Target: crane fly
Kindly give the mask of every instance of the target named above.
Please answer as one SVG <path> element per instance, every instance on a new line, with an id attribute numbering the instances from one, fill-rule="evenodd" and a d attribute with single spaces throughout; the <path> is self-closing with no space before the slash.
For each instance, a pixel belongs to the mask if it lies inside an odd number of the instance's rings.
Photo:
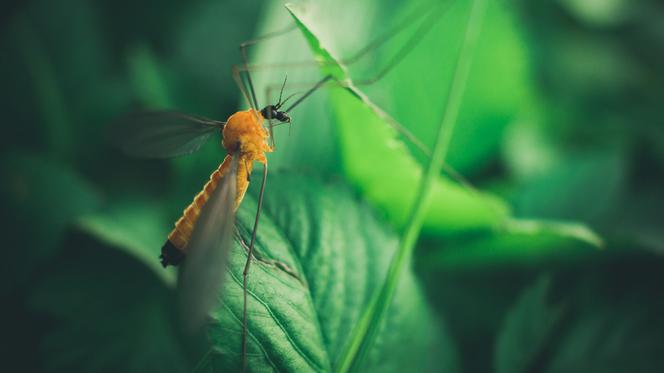
<path id="1" fill-rule="evenodd" d="M 231 236 L 229 228 L 233 226 L 235 212 L 239 207 L 247 191 L 254 162 L 264 164 L 264 174 L 267 170 L 266 153 L 272 152 L 274 147 L 268 144 L 273 119 L 280 125 L 292 122 L 288 112 L 302 101 L 297 101 L 286 110 L 281 108 L 292 96 L 282 100 L 285 79 L 278 102 L 257 110 L 252 108 L 234 113 L 224 122 L 172 111 L 147 111 L 134 113 L 123 118 L 120 126 L 113 129 L 124 136 L 129 132 L 131 136 L 120 138 L 120 146 L 128 155 L 152 158 L 166 158 L 189 154 L 198 150 L 216 131 L 222 134 L 222 147 L 228 152 L 219 167 L 213 171 L 208 181 L 185 209 L 173 228 L 161 250 L 160 261 L 163 266 L 176 266 L 186 261 L 186 265 L 198 268 L 195 257 L 207 257 L 211 247 L 217 247 L 215 252 L 227 254 L 231 242 L 226 238 Z M 265 179 L 263 179 L 259 201 L 259 207 L 262 203 Z M 185 275 L 203 268 L 182 270 Z M 251 252 L 255 238 L 255 228 L 249 248 Z M 199 266 L 212 267 L 206 259 Z M 264 124 L 267 119 L 270 123 L 269 130 Z M 219 258 L 211 263 L 222 262 L 223 258 Z M 314 92 L 312 88 L 305 96 Z M 214 272 L 223 272 L 216 268 Z M 186 287 L 187 280 L 182 280 Z"/>
<path id="2" fill-rule="evenodd" d="M 163 267 L 183 265 L 178 281 L 182 322 L 186 332 L 193 333 L 202 327 L 217 295 L 232 242 L 235 213 L 239 207 L 247 191 L 254 162 L 263 164 L 263 178 L 261 184 L 257 210 L 243 274 L 244 297 L 242 351 L 246 357 L 247 319 L 247 280 L 263 201 L 267 171 L 266 153 L 274 151 L 274 140 L 269 144 L 273 126 L 292 123 L 289 112 L 325 83 L 327 78 L 312 87 L 286 109 L 281 109 L 294 94 L 282 100 L 286 79 L 283 83 L 277 104 L 269 104 L 260 110 L 254 108 L 257 103 L 250 78 L 247 74 L 251 94 L 250 109 L 234 113 L 224 122 L 173 111 L 142 111 L 125 116 L 113 130 L 119 135 L 118 144 L 125 153 L 136 157 L 167 158 L 194 153 L 216 132 L 222 134 L 222 147 L 228 152 L 219 167 L 213 171 L 208 181 L 185 209 L 173 228 L 163 246 L 159 258 Z M 243 93 L 248 97 L 247 93 L 239 79 L 240 69 L 234 68 L 234 75 Z"/>
<path id="3" fill-rule="evenodd" d="M 269 136 L 268 131 L 263 127 L 264 118 L 268 116 L 267 111 L 271 111 L 270 115 L 282 123 L 290 123 L 290 118 L 286 112 L 279 111 L 280 104 L 267 106 L 259 112 L 253 109 L 237 112 L 229 117 L 227 121 L 221 126 L 222 136 L 222 146 L 228 153 L 218 168 L 212 174 L 200 193 L 195 197 L 193 201 L 184 211 L 182 217 L 178 220 L 161 250 L 160 260 L 163 266 L 180 264 L 187 254 L 189 242 L 202 209 L 217 189 L 220 179 L 225 182 L 236 181 L 234 197 L 231 201 L 234 207 L 233 211 L 237 210 L 247 190 L 254 161 L 267 165 L 267 159 L 265 154 L 273 150 L 266 141 Z"/>
<path id="4" fill-rule="evenodd" d="M 242 43 L 240 47 L 243 65 L 233 67 L 233 77 L 251 108 L 232 114 L 225 122 L 173 111 L 142 111 L 125 116 L 113 130 L 121 137 L 117 142 L 124 152 L 133 156 L 152 158 L 168 158 L 194 153 L 216 132 L 222 134 L 222 146 L 228 153 L 201 190 L 184 210 L 161 249 L 160 262 L 164 267 L 182 265 L 178 281 L 182 322 L 186 330 L 192 332 L 201 329 L 217 296 L 232 243 L 235 214 L 241 203 L 249 186 L 250 176 L 255 162 L 263 164 L 263 175 L 258 198 L 255 218 L 243 273 L 243 300 L 242 365 L 246 370 L 247 340 L 247 282 L 264 195 L 267 173 L 267 154 L 274 150 L 273 126 L 291 123 L 290 112 L 314 92 L 330 81 L 343 87 L 343 83 L 328 75 L 317 82 L 308 85 L 308 89 L 286 109 L 281 109 L 294 94 L 282 100 L 286 79 L 281 86 L 278 103 L 265 106 L 259 111 L 250 71 L 262 67 L 248 64 L 246 48 L 260 41 L 293 31 L 295 26 Z M 373 78 L 366 81 L 364 85 L 373 84 L 395 66 L 432 26 L 440 12 L 432 11 L 425 21 L 392 61 Z M 409 25 L 414 17 L 412 16 L 389 33 L 374 40 L 353 57 L 349 63 L 359 60 L 364 54 L 386 42 Z M 411 134 L 400 126 L 396 129 L 417 145 Z M 293 66 L 312 63 L 290 63 Z M 325 63 L 313 62 L 318 67 Z M 422 16 L 418 10 L 415 15 Z"/>

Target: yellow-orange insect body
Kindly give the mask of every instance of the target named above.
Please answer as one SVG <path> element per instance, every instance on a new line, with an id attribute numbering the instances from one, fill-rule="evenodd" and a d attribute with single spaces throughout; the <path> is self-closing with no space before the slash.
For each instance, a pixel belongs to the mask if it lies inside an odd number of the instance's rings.
<path id="1" fill-rule="evenodd" d="M 162 248 L 162 263 L 165 267 L 170 264 L 176 265 L 184 258 L 193 229 L 203 207 L 223 177 L 227 175 L 231 165 L 232 155 L 237 153 L 239 157 L 236 179 L 236 195 L 234 209 L 238 208 L 247 190 L 254 161 L 267 163 L 265 152 L 271 152 L 272 148 L 267 143 L 268 133 L 263 126 L 264 119 L 260 111 L 250 110 L 237 112 L 229 117 L 223 129 L 223 137 L 222 144 L 228 153 L 218 168 L 211 174 L 210 179 L 188 207 L 184 211 L 182 216 L 176 223 L 174 228 L 169 235 L 166 243 Z"/>

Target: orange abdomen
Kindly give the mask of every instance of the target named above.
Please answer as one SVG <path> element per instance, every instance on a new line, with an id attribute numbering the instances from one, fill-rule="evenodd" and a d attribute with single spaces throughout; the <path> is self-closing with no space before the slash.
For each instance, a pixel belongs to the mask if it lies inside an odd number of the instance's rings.
<path id="1" fill-rule="evenodd" d="M 220 165 L 211 175 L 209 180 L 195 197 L 190 205 L 184 210 L 183 214 L 177 221 L 174 228 L 168 236 L 168 239 L 162 248 L 161 257 L 161 261 L 163 266 L 179 264 L 184 258 L 186 254 L 186 250 L 194 227 L 200 215 L 201 210 L 223 177 L 227 175 L 231 162 L 232 157 L 228 154 Z M 252 162 L 242 162 L 242 160 L 238 163 L 237 176 L 237 192 L 235 204 L 236 209 L 246 193 L 248 186 L 248 179 L 247 175 L 251 172 Z"/>

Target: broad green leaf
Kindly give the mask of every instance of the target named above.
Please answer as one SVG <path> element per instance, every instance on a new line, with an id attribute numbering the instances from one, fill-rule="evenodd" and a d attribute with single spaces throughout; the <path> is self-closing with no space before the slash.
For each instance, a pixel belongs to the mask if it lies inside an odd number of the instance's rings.
<path id="1" fill-rule="evenodd" d="M 444 250 L 433 255 L 439 256 L 431 265 L 455 266 L 460 265 L 471 266 L 511 262 L 539 260 L 566 253 L 558 251 L 560 247 L 578 247 L 580 242 L 597 246 L 601 241 L 595 233 L 582 225 L 553 223 L 541 221 L 518 222 L 508 217 L 509 212 L 505 202 L 440 177 L 434 185 L 433 195 L 423 229 L 425 235 L 433 236 L 464 232 L 469 232 L 494 228 L 495 233 L 486 235 L 481 239 L 462 244 L 462 248 Z M 335 113 L 341 151 L 342 167 L 347 177 L 370 201 L 378 206 L 395 226 L 402 228 L 408 217 L 422 173 L 420 166 L 385 120 L 386 115 L 349 81 L 346 75 L 347 89 L 333 89 L 330 94 Z M 330 52 L 326 50 L 307 26 L 314 23 L 299 7 L 289 6 L 289 10 L 298 21 L 298 25 L 309 41 L 314 55 L 318 56 L 326 65 L 339 65 L 339 70 L 345 71 Z"/>
<path id="2" fill-rule="evenodd" d="M 324 75 L 330 75 L 335 79 L 341 81 L 345 81 L 349 78 L 347 70 L 340 64 L 335 62 L 336 60 L 332 55 L 321 43 L 315 35 L 315 26 L 310 22 L 304 22 L 302 16 L 305 10 L 301 7 L 293 4 L 287 4 L 287 8 L 293 17 L 299 29 L 303 31 L 303 35 L 306 41 L 312 50 L 314 55 L 321 66 L 321 69 Z"/>
<path id="3" fill-rule="evenodd" d="M 372 211 L 341 185 L 325 185 L 314 180 L 271 173 L 257 240 L 257 254 L 260 259 L 253 264 L 249 280 L 250 299 L 249 310 L 249 325 L 251 336 L 249 341 L 250 363 L 252 370 L 300 371 L 305 370 L 330 371 L 335 363 L 350 333 L 373 292 L 381 283 L 391 256 L 397 245 L 397 238 L 374 217 Z M 395 371 L 410 366 L 431 369 L 433 361 L 425 357 L 440 354 L 445 357 L 439 362 L 452 370 L 456 365 L 453 344 L 445 336 L 443 327 L 432 318 L 412 275 L 408 273 L 399 290 L 390 316 L 387 321 L 371 359 L 371 365 L 375 371 Z M 86 232 L 151 268 L 168 281 L 172 280 L 170 273 L 160 268 L 157 256 L 171 223 L 164 220 L 158 205 L 130 200 L 111 202 L 107 208 L 79 219 L 78 224 Z M 243 247 L 236 243 L 231 256 L 230 272 L 221 295 L 225 302 L 214 312 L 210 332 L 212 346 L 201 366 L 211 365 L 217 371 L 233 370 L 239 368 L 242 306 L 242 272 L 246 257 Z M 238 211 L 239 229 L 248 243 L 256 206 L 254 198 L 249 194 Z"/>
<path id="4" fill-rule="evenodd" d="M 5 290 L 5 286 L 23 282 L 28 276 L 33 275 L 32 271 L 49 260 L 56 254 L 63 235 L 68 226 L 80 215 L 95 209 L 98 203 L 98 193 L 78 174 L 68 166 L 43 156 L 15 153 L 3 155 L 0 161 L 0 172 L 3 176 L 3 181 L 0 185 L 0 197 L 3 206 L 2 213 L 4 222 L 11 222 L 13 229 L 8 229 L 4 239 L 8 252 L 7 263 L 11 263 L 3 273 L 2 294 Z"/>
<path id="5" fill-rule="evenodd" d="M 366 195 L 369 200 L 381 209 L 395 226 L 402 227 L 405 223 L 416 193 L 422 173 L 421 167 L 386 121 L 386 115 L 355 87 L 351 85 L 344 89 L 334 89 L 331 93 L 341 148 L 342 166 L 347 178 Z M 508 209 L 505 203 L 496 198 L 473 191 L 441 177 L 436 183 L 424 227 L 424 232 L 442 234 L 468 230 L 493 228 L 499 225 L 508 215 Z M 315 23 L 299 8 L 292 5 L 288 8 L 297 21 L 301 31 L 309 42 L 313 53 L 327 66 L 339 66 L 335 71 L 343 71 L 342 67 L 312 32 L 308 25 Z"/>
<path id="6" fill-rule="evenodd" d="M 377 220 L 371 210 L 340 184 L 323 184 L 311 179 L 275 174 L 268 179 L 269 186 L 257 238 L 257 250 L 260 260 L 254 262 L 249 277 L 249 363 L 252 371 L 329 371 L 333 369 L 354 327 L 373 293 L 382 283 L 390 258 L 398 243 L 396 236 Z M 439 323 L 432 318 L 412 273 L 408 272 L 404 277 L 370 360 L 370 371 L 431 370 L 438 354 L 445 358 L 436 365 L 454 368 L 455 362 L 451 345 Z M 242 303 L 242 271 L 247 256 L 241 245 L 236 245 L 230 260 L 230 270 L 222 294 L 224 304 L 214 311 L 210 332 L 212 346 L 203 363 L 220 371 L 238 370 L 241 361 Z M 247 197 L 238 213 L 242 236 L 248 243 L 256 206 L 254 198 Z"/>
<path id="7" fill-rule="evenodd" d="M 450 1 L 438 2 L 425 1 L 397 2 L 388 6 L 378 1 L 316 1 L 292 8 L 301 14 L 306 10 L 307 25 L 320 42 L 324 42 L 326 53 L 341 58 L 352 58 L 376 39 L 388 34 L 398 24 L 408 18 L 410 27 L 395 34 L 393 38 L 346 66 L 364 93 L 407 128 L 422 142 L 430 146 L 442 114 L 441 107 L 446 97 L 450 79 L 458 51 L 469 2 Z M 517 113 L 530 105 L 529 69 L 526 49 L 509 8 L 492 1 L 489 7 L 484 29 L 479 41 L 477 55 L 468 83 L 468 90 L 460 113 L 459 124 L 451 144 L 449 164 L 463 173 L 479 171 L 488 166 L 493 156 L 498 153 L 504 128 Z M 406 55 L 389 73 L 370 85 L 361 83 L 371 79 L 397 55 L 430 12 L 438 12 L 437 7 L 442 9 L 436 22 L 428 33 L 419 35 L 418 44 L 408 50 Z M 266 63 L 282 60 L 300 60 L 281 57 L 278 51 L 286 49 L 299 54 L 300 45 L 294 37 L 269 42 L 271 53 L 264 53 L 259 56 Z M 297 115 L 302 119 L 320 126 L 329 125 L 330 119 L 323 110 L 317 117 Z M 270 12 L 270 20 L 283 20 L 284 16 L 273 8 Z M 424 160 L 414 146 L 409 146 L 419 161 Z M 273 25 L 268 31 L 281 28 Z M 332 64 L 322 67 L 328 71 Z M 314 58 L 321 60 L 322 55 Z"/>
<path id="8" fill-rule="evenodd" d="M 300 92 L 312 86 L 322 76 L 314 72 L 314 61 L 323 62 L 322 69 L 342 80 L 347 79 L 346 68 L 324 61 L 325 55 L 351 59 L 376 39 L 386 35 L 398 24 L 409 18 L 411 26 L 347 66 L 347 70 L 359 83 L 376 75 L 398 52 L 429 12 L 442 8 L 440 18 L 433 27 L 391 72 L 373 84 L 360 86 L 362 90 L 383 109 L 392 114 L 422 142 L 429 145 L 440 116 L 460 38 L 467 9 L 466 3 L 456 1 L 436 2 L 419 1 L 398 3 L 388 6 L 378 1 L 334 1 L 328 0 L 290 5 L 295 12 L 306 13 L 306 25 L 323 45 L 312 39 L 318 50 L 326 49 L 320 56 L 311 57 L 307 46 L 293 33 L 266 40 L 256 46 L 251 62 L 261 64 L 286 64 L 282 67 L 255 71 L 253 76 L 260 102 L 276 100 L 275 90 L 288 74 L 287 92 Z M 503 128 L 522 107 L 528 105 L 527 95 L 530 91 L 526 81 L 528 73 L 524 47 L 508 8 L 490 4 L 486 25 L 478 46 L 478 58 L 472 71 L 458 127 L 451 144 L 450 161 L 455 168 L 464 172 L 485 168 L 501 142 Z M 338 162 L 336 120 L 332 117 L 327 92 L 317 92 L 293 112 L 294 123 L 292 131 L 276 131 L 281 148 L 272 157 L 278 167 L 304 168 L 323 173 L 333 170 Z M 294 22 L 285 15 L 280 1 L 269 1 L 265 7 L 266 19 L 258 34 L 265 34 L 286 28 Z M 272 85 L 272 98 L 262 98 L 267 85 Z M 424 159 L 415 147 L 409 146 L 420 162 Z M 311 64 L 287 64 L 310 60 Z"/>
<path id="9" fill-rule="evenodd" d="M 476 53 L 467 83 L 467 87 L 447 159 L 447 163 L 463 174 L 478 174 L 489 167 L 499 153 L 506 126 L 519 114 L 530 107 L 533 96 L 528 51 L 513 9 L 507 4 L 497 1 L 491 1 L 488 6 L 482 33 L 479 37 Z M 460 48 L 464 24 L 471 1 L 431 1 L 431 6 L 447 4 L 448 9 L 438 20 L 429 33 L 423 35 L 419 44 L 410 50 L 408 56 L 377 84 L 366 87 L 365 91 L 424 143 L 431 146 L 436 126 L 442 115 L 442 106 L 447 97 L 455 61 Z M 355 77 L 371 76 L 376 65 L 380 66 L 395 54 L 395 50 L 404 43 L 396 40 L 393 47 L 380 48 L 377 52 L 376 62 L 365 67 L 362 71 L 354 73 Z"/>
<path id="10" fill-rule="evenodd" d="M 422 168 L 410 154 L 405 146 L 396 137 L 396 133 L 377 117 L 370 108 L 345 91 L 337 90 L 332 92 L 334 107 L 338 108 L 337 115 L 342 151 L 342 165 L 349 180 L 361 190 L 368 200 L 380 207 L 395 226 L 401 227 L 405 224 L 422 175 Z M 507 205 L 497 198 L 464 187 L 441 176 L 435 184 L 423 229 L 424 234 L 446 234 L 471 230 L 495 228 L 509 215 Z"/>

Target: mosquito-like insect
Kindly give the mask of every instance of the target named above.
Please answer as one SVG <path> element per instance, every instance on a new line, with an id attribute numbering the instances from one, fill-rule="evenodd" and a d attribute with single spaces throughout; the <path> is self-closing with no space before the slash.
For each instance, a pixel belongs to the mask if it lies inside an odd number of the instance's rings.
<path id="1" fill-rule="evenodd" d="M 308 85 L 309 89 L 286 108 L 282 108 L 294 95 L 283 98 L 286 79 L 282 84 L 278 102 L 259 109 L 250 72 L 266 66 L 249 65 L 246 51 L 247 47 L 263 40 L 282 35 L 296 28 L 292 27 L 276 32 L 242 43 L 240 49 L 243 64 L 233 68 L 233 77 L 250 106 L 248 110 L 236 112 L 224 122 L 173 111 L 150 111 L 134 113 L 124 117 L 115 131 L 122 136 L 118 144 L 129 155 L 152 158 L 167 158 L 189 154 L 197 150 L 216 132 L 222 132 L 222 146 L 228 153 L 218 168 L 211 174 L 210 179 L 177 221 L 161 250 L 160 260 L 163 266 L 183 264 L 178 283 L 183 324 L 188 331 L 198 330 L 203 326 L 209 311 L 213 307 L 224 272 L 225 263 L 232 245 L 235 213 L 243 199 L 248 187 L 254 162 L 263 164 L 263 176 L 258 197 L 256 213 L 243 274 L 244 295 L 242 349 L 243 369 L 246 369 L 247 341 L 247 283 L 263 201 L 268 168 L 266 154 L 274 150 L 273 127 L 280 124 L 291 124 L 290 112 L 314 92 L 329 82 L 343 86 L 331 76 L 326 76 L 317 82 Z M 414 35 L 393 59 L 374 78 L 354 84 L 372 84 L 394 67 L 432 26 L 440 12 L 431 11 Z M 387 41 L 407 27 L 415 17 L 411 16 L 388 33 L 374 40 L 345 63 L 351 63 Z M 414 15 L 422 19 L 422 11 L 418 10 Z M 295 63 L 276 67 L 298 66 Z"/>
<path id="2" fill-rule="evenodd" d="M 125 136 L 120 141 L 120 146 L 127 154 L 140 157 L 165 158 L 189 154 L 199 149 L 214 132 L 222 132 L 222 146 L 228 153 L 218 168 L 211 174 L 210 179 L 177 221 L 161 250 L 160 260 L 163 267 L 180 265 L 187 258 L 179 283 L 184 295 L 194 294 L 212 296 L 218 286 L 225 258 L 229 251 L 235 212 L 242 201 L 248 187 L 254 161 L 264 165 L 256 218 L 249 247 L 249 257 L 251 257 L 262 205 L 267 169 L 266 153 L 273 151 L 273 147 L 268 144 L 273 120 L 282 123 L 291 123 L 288 112 L 301 103 L 301 98 L 285 110 L 281 109 L 292 96 L 282 100 L 285 79 L 278 103 L 267 105 L 259 111 L 253 108 L 235 113 L 224 122 L 172 111 L 148 111 L 131 114 L 123 118 L 121 126 L 114 129 Z M 193 330 L 204 320 L 210 306 L 209 301 L 192 297 L 187 300 L 187 318 L 183 320 L 189 325 L 188 329 Z M 319 87 L 314 87 L 301 97 L 306 97 Z M 270 123 L 269 130 L 263 125 L 266 118 Z M 244 277 L 248 272 L 250 260 L 248 259 Z"/>

